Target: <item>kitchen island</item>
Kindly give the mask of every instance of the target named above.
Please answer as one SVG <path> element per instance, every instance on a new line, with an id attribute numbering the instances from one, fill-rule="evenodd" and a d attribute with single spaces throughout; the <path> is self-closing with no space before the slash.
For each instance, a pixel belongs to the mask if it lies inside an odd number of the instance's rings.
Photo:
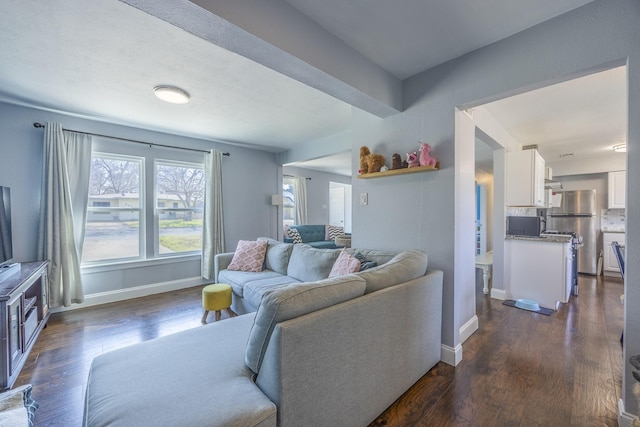
<path id="1" fill-rule="evenodd" d="M 514 300 L 522 298 L 537 301 L 540 306 L 556 310 L 559 303 L 567 303 L 570 297 L 573 283 L 573 263 L 575 262 L 572 244 L 572 236 L 562 235 L 534 237 L 506 236 L 505 246 L 506 286 L 507 296 Z"/>

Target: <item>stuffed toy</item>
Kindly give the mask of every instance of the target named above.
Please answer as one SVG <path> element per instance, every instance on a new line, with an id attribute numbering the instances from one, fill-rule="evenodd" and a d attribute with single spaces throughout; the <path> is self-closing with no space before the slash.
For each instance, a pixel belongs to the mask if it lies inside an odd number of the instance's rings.
<path id="1" fill-rule="evenodd" d="M 360 174 L 363 174 L 379 172 L 382 167 L 385 163 L 385 157 L 379 154 L 372 154 L 367 146 L 362 146 L 360 149 Z"/>
<path id="2" fill-rule="evenodd" d="M 433 166 L 435 167 L 437 162 L 436 158 L 430 155 L 431 146 L 427 143 L 421 143 L 420 149 L 420 153 L 419 162 L 420 166 Z"/>
<path id="3" fill-rule="evenodd" d="M 392 156 L 392 162 L 391 169 L 393 170 L 402 168 L 402 162 L 401 157 L 398 153 L 394 153 Z"/>
<path id="4" fill-rule="evenodd" d="M 409 168 L 416 167 L 420 166 L 420 165 L 417 152 L 412 152 L 414 153 L 407 153 L 407 159 L 406 159 Z"/>

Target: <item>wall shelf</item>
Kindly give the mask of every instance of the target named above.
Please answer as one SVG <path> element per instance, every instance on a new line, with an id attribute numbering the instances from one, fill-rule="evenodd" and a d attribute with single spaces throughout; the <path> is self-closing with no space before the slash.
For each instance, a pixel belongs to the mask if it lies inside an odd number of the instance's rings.
<path id="1" fill-rule="evenodd" d="M 384 177 L 397 175 L 401 175 L 415 173 L 431 172 L 439 170 L 439 161 L 434 168 L 434 166 L 421 166 L 410 168 L 406 168 L 389 170 L 381 172 L 377 172 L 365 174 L 361 174 L 357 175 L 357 179 L 367 179 Z"/>

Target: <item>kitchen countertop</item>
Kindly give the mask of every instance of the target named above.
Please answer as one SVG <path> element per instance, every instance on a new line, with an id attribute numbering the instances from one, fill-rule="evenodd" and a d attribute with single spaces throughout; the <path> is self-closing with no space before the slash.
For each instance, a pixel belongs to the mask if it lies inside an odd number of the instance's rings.
<path id="1" fill-rule="evenodd" d="M 564 243 L 562 244 L 570 243 L 572 239 L 572 235 L 564 235 L 542 236 L 517 236 L 507 235 L 504 240 L 515 240 L 536 241 L 554 243 Z"/>

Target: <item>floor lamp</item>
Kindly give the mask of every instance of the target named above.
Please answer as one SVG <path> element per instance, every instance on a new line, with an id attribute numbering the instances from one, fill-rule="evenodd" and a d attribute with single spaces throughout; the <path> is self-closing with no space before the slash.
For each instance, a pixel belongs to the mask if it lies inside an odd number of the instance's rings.
<path id="1" fill-rule="evenodd" d="M 272 194 L 271 197 L 271 204 L 276 207 L 276 240 L 279 240 L 279 206 L 283 204 L 283 199 L 282 195 L 278 194 Z"/>

